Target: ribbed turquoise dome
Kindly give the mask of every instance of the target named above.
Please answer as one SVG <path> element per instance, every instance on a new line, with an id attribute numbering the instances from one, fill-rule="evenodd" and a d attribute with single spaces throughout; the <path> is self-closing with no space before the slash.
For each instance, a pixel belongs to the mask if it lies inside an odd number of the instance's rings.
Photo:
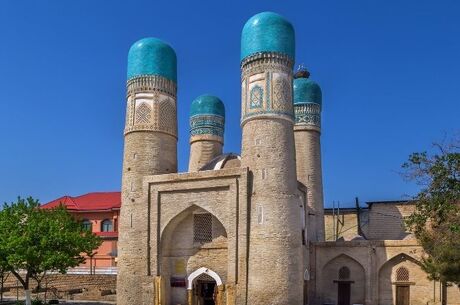
<path id="1" fill-rule="evenodd" d="M 307 78 L 296 78 L 293 85 L 294 95 L 294 105 L 298 104 L 315 103 L 321 105 L 322 103 L 322 94 L 320 86 L 315 82 Z"/>
<path id="2" fill-rule="evenodd" d="M 242 31 L 241 44 L 241 60 L 253 54 L 261 52 L 278 52 L 287 55 L 293 59 L 295 58 L 295 35 L 293 25 L 280 15 L 272 12 L 262 12 L 250 18 L 246 23 Z"/>
<path id="3" fill-rule="evenodd" d="M 156 75 L 164 77 L 175 82 L 177 81 L 177 63 L 176 54 L 172 47 L 161 40 L 156 38 L 143 38 L 132 45 L 128 54 L 128 63 L 127 76 L 128 80 L 135 77 L 145 75 Z"/>
<path id="4" fill-rule="evenodd" d="M 190 116 L 201 115 L 217 115 L 225 117 L 225 108 L 224 104 L 218 97 L 210 95 L 205 94 L 198 97 L 193 101 L 191 105 Z"/>

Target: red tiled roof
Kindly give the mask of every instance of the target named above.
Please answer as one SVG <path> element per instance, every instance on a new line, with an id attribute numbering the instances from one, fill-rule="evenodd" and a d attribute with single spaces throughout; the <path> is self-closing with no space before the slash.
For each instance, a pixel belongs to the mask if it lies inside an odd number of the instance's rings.
<path id="1" fill-rule="evenodd" d="M 121 205 L 121 192 L 93 192 L 95 193 L 90 193 L 76 197 L 66 196 L 56 199 L 41 206 L 43 208 L 53 208 L 59 206 L 61 203 L 66 206 L 68 210 L 79 211 L 91 211 L 110 210 L 119 209 Z"/>

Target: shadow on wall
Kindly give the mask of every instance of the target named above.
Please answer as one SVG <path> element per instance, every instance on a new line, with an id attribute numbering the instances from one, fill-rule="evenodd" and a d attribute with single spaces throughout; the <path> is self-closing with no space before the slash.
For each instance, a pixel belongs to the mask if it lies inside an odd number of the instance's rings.
<path id="1" fill-rule="evenodd" d="M 399 203 L 401 204 L 383 203 L 374 203 L 369 205 L 369 209 L 367 217 L 367 227 L 364 228 L 364 233 L 368 240 L 402 240 L 411 237 L 405 226 L 404 219 L 408 216 L 413 213 L 414 206 L 411 204 Z"/>
<path id="2" fill-rule="evenodd" d="M 345 254 L 341 254 L 334 258 L 324 265 L 322 272 L 322 289 L 323 293 L 321 297 L 322 301 L 322 304 L 365 304 L 365 269 L 357 260 Z"/>
<path id="3" fill-rule="evenodd" d="M 193 205 L 177 215 L 169 222 L 163 232 L 161 240 L 161 257 L 160 272 L 165 280 L 165 292 L 167 304 L 187 304 L 187 297 L 186 278 L 193 272 L 202 267 L 205 267 L 215 271 L 225 284 L 227 275 L 228 253 L 227 233 L 223 225 L 216 217 L 206 210 L 195 205 Z M 211 281 L 213 279 L 200 276 L 193 282 L 207 280 Z M 195 289 L 193 293 L 198 293 Z"/>

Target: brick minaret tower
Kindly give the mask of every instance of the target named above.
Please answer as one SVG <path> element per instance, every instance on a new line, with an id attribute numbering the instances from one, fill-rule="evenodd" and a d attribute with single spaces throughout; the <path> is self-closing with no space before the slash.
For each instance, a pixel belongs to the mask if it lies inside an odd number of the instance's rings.
<path id="1" fill-rule="evenodd" d="M 225 108 L 223 102 L 217 97 L 210 95 L 201 95 L 192 102 L 190 114 L 190 150 L 189 171 L 197 171 L 203 166 L 217 156 L 221 155 L 224 142 L 223 138 L 225 118 Z"/>
<path id="2" fill-rule="evenodd" d="M 321 132 L 321 119 L 322 93 L 319 85 L 309 79 L 309 72 L 305 70 L 300 70 L 295 74 L 294 87 L 294 105 L 295 117 L 294 134 L 295 138 L 297 175 L 298 180 L 307 187 L 307 229 L 308 239 L 312 241 L 324 241 L 324 216 L 323 193 L 320 138 Z"/>
<path id="3" fill-rule="evenodd" d="M 264 12 L 256 15 L 249 19 L 243 28 L 241 44 L 242 94 L 242 166 L 249 168 L 251 175 L 249 246 L 248 295 L 247 304 L 256 305 L 300 305 L 303 299 L 302 282 L 302 272 L 303 266 L 301 233 L 302 227 L 300 202 L 297 192 L 297 184 L 294 141 L 294 118 L 292 96 L 292 69 L 295 56 L 295 40 L 293 27 L 283 16 L 269 12 Z"/>
<path id="4" fill-rule="evenodd" d="M 146 38 L 138 41 L 130 48 L 128 57 L 127 106 L 126 117 L 122 180 L 122 202 L 119 228 L 117 304 L 121 305 L 146 304 L 152 304 L 153 277 L 156 274 L 150 274 L 148 231 L 149 233 L 150 214 L 147 197 L 142 187 L 143 176 L 171 173 L 177 172 L 177 132 L 176 89 L 176 55 L 173 49 L 167 44 L 156 38 Z"/>

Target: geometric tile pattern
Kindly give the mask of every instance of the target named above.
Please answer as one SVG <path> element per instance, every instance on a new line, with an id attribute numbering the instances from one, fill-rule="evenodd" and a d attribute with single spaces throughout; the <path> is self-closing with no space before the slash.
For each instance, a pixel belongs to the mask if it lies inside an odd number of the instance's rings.
<path id="1" fill-rule="evenodd" d="M 272 52 L 265 52 L 244 59 L 241 64 L 242 70 L 242 110 L 241 123 L 243 124 L 247 120 L 258 116 L 275 115 L 293 122 L 294 120 L 292 93 L 292 61 L 283 54 Z"/>
<path id="2" fill-rule="evenodd" d="M 300 104 L 294 105 L 295 121 L 295 125 L 309 125 L 321 128 L 321 105 L 314 103 L 309 103 L 307 104 Z"/>
<path id="3" fill-rule="evenodd" d="M 256 85 L 251 89 L 250 96 L 250 108 L 252 109 L 257 108 L 261 108 L 263 104 L 263 90 L 260 86 Z"/>
<path id="4" fill-rule="evenodd" d="M 195 115 L 190 118 L 190 132 L 191 136 L 202 135 L 212 135 L 220 137 L 223 137 L 225 120 L 224 117 L 217 115 Z"/>
<path id="5" fill-rule="evenodd" d="M 176 87 L 175 83 L 160 76 L 143 76 L 129 80 L 127 84 L 128 97 L 125 129 L 124 134 L 135 131 L 160 131 L 171 135 L 177 138 L 177 121 L 176 98 Z"/>
<path id="6" fill-rule="evenodd" d="M 288 83 L 288 81 L 284 78 L 280 78 L 282 77 L 276 79 L 273 83 L 273 108 L 275 109 L 279 109 L 282 111 L 286 111 L 286 112 L 292 109 L 292 102 L 291 104 L 292 98 L 291 94 L 292 90 L 292 85 Z"/>
<path id="7" fill-rule="evenodd" d="M 137 108 L 136 106 L 135 117 L 135 124 L 146 124 L 150 123 L 152 115 L 152 110 L 150 106 L 147 103 L 143 102 Z"/>

